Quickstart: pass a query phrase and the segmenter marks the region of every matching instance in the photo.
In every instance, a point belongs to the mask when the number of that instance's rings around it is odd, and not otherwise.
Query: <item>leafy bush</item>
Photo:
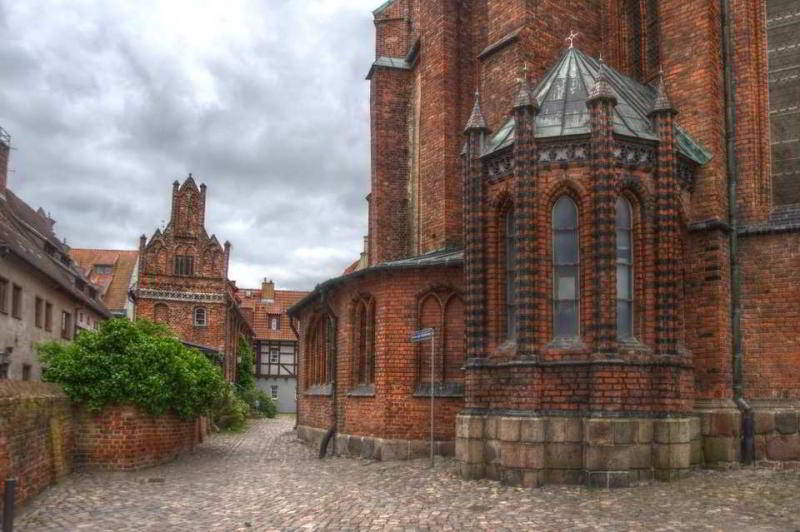
[[[197,350],[188,348],[173,337],[165,327],[142,320],[133,323],[126,319],[113,319],[101,323],[97,331],[83,331],[72,343],[48,342],[37,345],[38,356],[44,367],[43,380],[61,384],[69,397],[95,411],[109,405],[135,404],[153,415],[161,415],[173,408],[181,418],[190,419],[207,413],[210,406],[221,397],[225,384],[219,369]]]
[[[240,338],[239,345],[239,351],[240,359],[238,364],[236,388],[238,396],[248,405],[250,417],[263,417],[274,418],[277,413],[277,405],[271,396],[256,387],[256,382],[253,372],[254,355],[250,346],[243,338]]]
[[[240,431],[244,429],[250,409],[248,404],[240,398],[234,385],[230,383],[226,383],[223,389],[223,393],[213,405],[211,411],[211,417],[214,424],[220,430]]]
[[[244,402],[247,403],[251,417],[261,417],[274,418],[277,413],[277,406],[275,402],[269,394],[259,388],[253,387],[252,389],[238,393]]]

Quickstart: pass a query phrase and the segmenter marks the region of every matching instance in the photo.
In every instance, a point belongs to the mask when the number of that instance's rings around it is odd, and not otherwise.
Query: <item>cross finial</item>
[[[573,31],[575,30],[570,30],[569,36],[564,40],[569,42],[569,48],[572,49],[574,45],[574,40],[579,34],[580,33]]]

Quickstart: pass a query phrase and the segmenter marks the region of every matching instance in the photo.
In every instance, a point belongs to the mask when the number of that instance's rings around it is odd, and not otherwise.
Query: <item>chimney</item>
[[[8,169],[10,154],[10,135],[0,126],[0,195],[4,194],[7,185]]]
[[[262,283],[261,293],[261,297],[262,301],[274,301],[275,291],[274,286],[274,282],[271,280],[267,280],[265,277]]]
[[[172,193],[171,209],[170,220],[170,224],[175,228],[176,224],[176,220],[178,205],[178,193],[180,184],[177,179],[173,182]]]
[[[231,245],[230,241],[225,241],[224,246],[224,275],[225,279],[228,279],[229,264]]]
[[[207,188],[205,184],[201,183],[200,187],[199,187],[201,195],[201,202],[199,215],[200,223],[200,227],[205,227],[205,220],[206,194]]]

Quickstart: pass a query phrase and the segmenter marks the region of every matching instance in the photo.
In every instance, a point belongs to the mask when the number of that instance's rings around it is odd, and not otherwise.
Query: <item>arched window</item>
[[[193,320],[195,326],[205,326],[208,324],[207,319],[207,310],[203,307],[196,307],[193,312]]]
[[[504,269],[505,275],[505,294],[506,316],[506,338],[511,339],[516,338],[517,328],[516,282],[516,271],[515,266],[517,250],[516,247],[516,237],[514,215],[513,209],[509,209],[505,215],[505,265]]]
[[[357,304],[355,315],[356,322],[354,330],[356,336],[354,343],[354,370],[355,384],[360,385],[368,385],[373,383],[374,377],[374,302],[367,299],[360,299]]]
[[[616,203],[616,288],[617,310],[617,337],[621,339],[628,339],[633,337],[633,300],[634,296],[633,283],[633,268],[634,264],[632,231],[633,227],[632,220],[632,208],[630,202],[625,197],[618,197]]]
[[[305,346],[304,365],[303,371],[305,376],[305,381],[306,387],[321,385],[325,384],[329,382],[328,362],[328,336],[329,320],[326,315],[321,315],[315,319],[310,327]]]
[[[580,267],[578,223],[578,212],[577,207],[573,200],[567,196],[561,196],[555,203],[552,213],[553,269],[553,320],[554,336],[558,338],[570,338],[577,337],[579,333]]]

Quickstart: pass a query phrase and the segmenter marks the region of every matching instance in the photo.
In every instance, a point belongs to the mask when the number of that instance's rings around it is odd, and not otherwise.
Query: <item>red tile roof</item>
[[[255,339],[260,340],[268,339],[273,340],[297,340],[289,324],[289,319],[286,310],[310,292],[303,291],[275,290],[273,300],[262,301],[260,289],[240,289],[236,292],[242,301],[241,305],[243,309],[249,309],[252,313],[252,323],[255,333]],[[278,330],[271,330],[270,325],[270,318],[276,315],[280,317]]]
[[[132,250],[75,249],[70,249],[70,256],[77,263],[85,275],[91,282],[99,287],[102,293],[102,298],[107,307],[113,311],[124,311],[128,298],[128,292],[138,259],[138,251]],[[94,265],[112,265],[112,274],[99,274],[95,272]]]

